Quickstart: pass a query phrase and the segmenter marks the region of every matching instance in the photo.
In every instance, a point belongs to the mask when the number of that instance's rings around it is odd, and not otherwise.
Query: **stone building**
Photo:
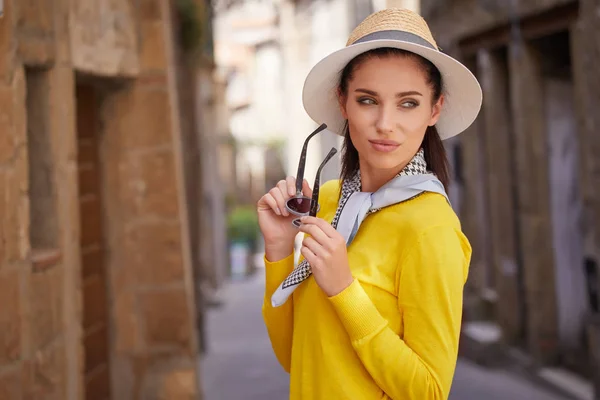
[[[193,137],[202,125],[195,110],[213,99],[197,99],[196,75],[211,71],[210,62],[198,71],[186,64],[181,36],[186,23],[178,17],[175,5],[187,3],[164,0],[83,0],[75,1],[3,0],[3,14],[0,20],[0,302],[0,399],[196,399],[200,392],[197,367],[201,309],[195,277],[202,274],[197,247],[201,237],[198,206],[202,201],[199,139]]]
[[[421,12],[428,21],[442,50],[463,60],[480,80],[484,91],[484,102],[481,116],[468,131],[449,144],[455,169],[454,200],[474,249],[465,313],[466,321],[486,321],[498,324],[505,343],[528,353],[536,365],[565,367],[587,377],[591,375],[594,348],[593,321],[599,310],[600,212],[600,137],[597,133],[600,123],[600,75],[597,71],[600,60],[600,17],[597,0],[542,0],[422,0]]]

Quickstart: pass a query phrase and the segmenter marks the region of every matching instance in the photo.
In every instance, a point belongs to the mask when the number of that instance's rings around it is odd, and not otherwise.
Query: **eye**
[[[362,97],[358,99],[358,103],[366,105],[374,105],[377,103],[371,98],[366,97]]]
[[[417,101],[413,100],[406,100],[401,103],[401,107],[406,108],[414,108],[418,106],[419,104]]]

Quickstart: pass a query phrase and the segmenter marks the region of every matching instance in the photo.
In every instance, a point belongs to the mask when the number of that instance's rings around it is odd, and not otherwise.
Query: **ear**
[[[436,103],[432,108],[432,112],[429,124],[427,125],[431,126],[434,126],[438,121],[440,117],[443,106],[445,99],[444,95],[442,94],[439,99]]]
[[[348,120],[346,106],[347,96],[346,96],[338,90],[337,93],[338,105],[341,113],[344,119]]]

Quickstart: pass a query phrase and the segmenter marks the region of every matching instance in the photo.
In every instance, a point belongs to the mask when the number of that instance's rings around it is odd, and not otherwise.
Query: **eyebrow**
[[[415,95],[419,96],[423,96],[420,92],[416,91],[407,91],[405,92],[401,92],[396,94],[396,97],[401,98],[401,97],[410,96],[415,96]],[[368,94],[374,96],[378,96],[377,92],[367,89],[361,88],[359,88],[354,91],[356,92],[360,92]]]

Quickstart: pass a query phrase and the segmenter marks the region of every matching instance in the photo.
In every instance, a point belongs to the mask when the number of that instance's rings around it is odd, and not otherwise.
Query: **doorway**
[[[573,79],[571,69],[570,36],[567,30],[559,33],[547,36],[534,42],[544,56],[542,63],[542,69],[548,148],[553,251],[554,251],[559,333],[561,349],[565,363],[577,367],[584,354],[584,322],[588,307],[587,290],[583,252],[583,233],[581,227],[583,205],[578,184],[579,153]]]
[[[109,324],[109,314],[107,286],[107,270],[105,260],[105,245],[102,221],[103,210],[102,203],[101,167],[99,153],[99,97],[93,86],[78,85],[76,89],[77,134],[80,226],[80,237],[83,304],[82,323],[82,336],[84,352],[84,387],[86,400],[110,400]]]

